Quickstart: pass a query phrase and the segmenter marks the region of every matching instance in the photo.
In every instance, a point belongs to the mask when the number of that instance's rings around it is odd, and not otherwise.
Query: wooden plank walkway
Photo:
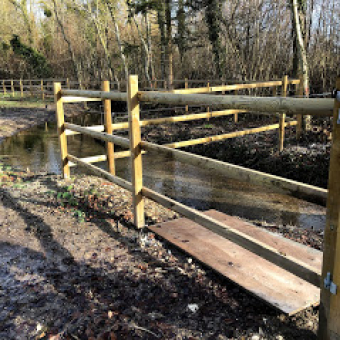
[[[320,293],[319,288],[314,286],[281,268],[222,237],[186,218],[182,218],[148,227],[149,229],[216,271],[254,295],[285,314],[292,315],[310,306],[319,305]],[[321,273],[322,259],[322,252],[316,250],[284,238],[278,234],[271,233],[243,221],[236,217],[229,216],[214,210],[209,210],[205,214],[230,226],[275,248],[284,254],[290,255],[311,266]]]

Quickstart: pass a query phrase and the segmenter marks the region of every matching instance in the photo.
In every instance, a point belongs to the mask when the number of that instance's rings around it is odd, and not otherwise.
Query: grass
[[[8,95],[1,94],[0,97],[0,108],[45,108],[46,104],[51,103],[52,99],[48,98],[43,101],[41,98],[37,97],[28,97],[20,98],[20,94],[13,97],[11,95],[7,94]]]

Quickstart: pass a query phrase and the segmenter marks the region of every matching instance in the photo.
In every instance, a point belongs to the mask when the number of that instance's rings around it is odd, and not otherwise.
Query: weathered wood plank
[[[278,310],[289,315],[296,313],[303,309],[312,305],[317,305],[319,300],[319,289],[303,280],[224,238],[185,218],[147,227],[154,232],[211,268]],[[295,243],[277,235],[264,231],[241,220],[215,211],[207,211],[206,215],[214,218],[234,229],[266,242],[278,250],[300,258],[306,263],[310,264],[318,271],[321,267],[322,253]]]
[[[168,208],[173,210],[212,231],[217,234],[258,255],[280,267],[290,272],[315,286],[320,287],[320,272],[314,268],[287,254],[282,254],[277,250],[271,246],[267,245],[261,241],[259,241],[212,218],[207,216],[196,210],[188,207],[176,201],[147,188],[143,187],[142,192],[144,196],[157,202]]]

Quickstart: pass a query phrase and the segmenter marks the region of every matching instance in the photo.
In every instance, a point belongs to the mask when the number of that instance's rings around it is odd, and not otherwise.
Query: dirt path
[[[65,181],[56,176],[33,176],[11,171],[2,173],[0,195],[0,339],[192,339],[314,339],[317,325],[317,311],[312,309],[289,318],[279,314],[231,283],[210,271],[146,231],[137,231],[131,225],[131,195],[123,189],[94,177],[82,176]],[[173,212],[147,201],[148,224],[177,217]],[[197,304],[199,308],[195,314],[188,309],[188,304]]]

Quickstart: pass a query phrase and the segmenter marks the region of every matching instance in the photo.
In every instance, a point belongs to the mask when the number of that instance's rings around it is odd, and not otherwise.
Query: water
[[[144,185],[191,207],[201,210],[213,209],[253,221],[260,221],[278,225],[294,225],[305,228],[322,229],[325,224],[325,208],[278,192],[265,187],[256,186],[230,179],[226,176],[179,162],[171,158],[160,155],[151,155],[145,154],[143,158],[143,169]],[[61,170],[59,162],[60,156],[55,124],[49,123],[45,125],[22,132],[15,136],[4,140],[0,145],[0,155],[4,155],[7,164],[33,171],[45,171],[59,174]],[[84,135],[68,136],[68,149],[69,153],[81,158],[96,155],[105,154],[105,149],[103,145]],[[117,175],[130,181],[130,169],[129,158],[116,160],[116,169]],[[97,165],[105,169],[107,163],[97,163]],[[73,172],[83,171],[79,168],[72,168]],[[90,126],[94,122],[87,122]],[[85,123],[83,118],[81,123]]]

